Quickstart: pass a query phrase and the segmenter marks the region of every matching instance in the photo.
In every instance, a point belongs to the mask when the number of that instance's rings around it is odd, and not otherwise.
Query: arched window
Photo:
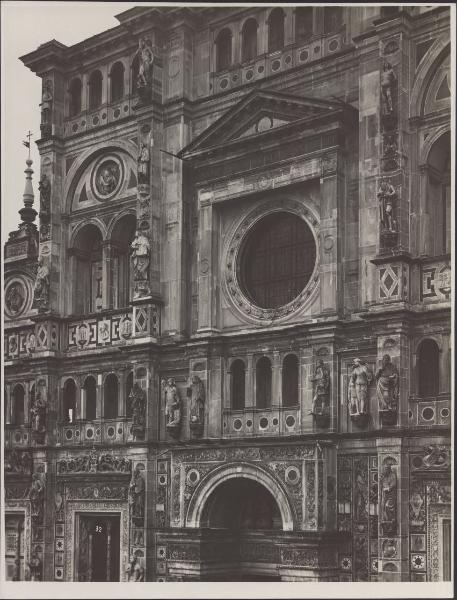
[[[271,52],[282,49],[284,46],[284,22],[285,16],[284,11],[280,8],[275,8],[270,14],[268,20],[268,51]]]
[[[242,62],[253,60],[257,55],[257,31],[258,25],[256,20],[250,17],[245,23],[243,27],[242,34]]]
[[[75,271],[73,302],[73,311],[77,314],[85,314],[98,311],[103,308],[103,271],[102,248],[102,235],[99,229],[93,224],[89,224],[82,228],[75,239],[72,251],[75,257]]]
[[[232,59],[232,34],[229,28],[225,28],[220,31],[216,39],[216,70],[219,71],[227,68],[231,65]]]
[[[430,223],[428,228],[430,255],[437,256],[451,252],[451,192],[450,185],[451,181],[450,164],[450,135],[448,131],[440,137],[433,145],[430,151],[427,162],[428,172],[427,193],[426,200],[428,216]]]
[[[24,387],[19,384],[14,387],[12,397],[12,423],[15,425],[23,425],[25,422],[25,394]]]
[[[80,78],[75,78],[70,82],[69,89],[69,116],[73,117],[77,115],[81,112],[81,107],[82,85]]]
[[[90,75],[89,82],[89,109],[92,110],[97,108],[101,105],[102,101],[102,75],[100,71],[96,70]]]
[[[111,374],[106,377],[104,387],[104,417],[108,419],[112,419],[118,417],[118,378],[113,374]]]
[[[418,352],[418,361],[417,365],[418,373],[418,395],[423,398],[439,395],[439,348],[435,341],[430,339],[427,339],[421,342]]]
[[[294,406],[298,404],[298,388],[299,382],[298,375],[299,371],[298,358],[293,354],[288,354],[283,361],[282,374],[282,405],[286,407]]]
[[[272,372],[270,360],[266,357],[261,357],[256,365],[256,408],[267,408],[271,406],[271,400]]]
[[[231,365],[231,405],[233,410],[241,410],[245,408],[245,366],[243,361],[237,358]]]
[[[125,394],[126,410],[126,414],[127,418],[132,418],[133,414],[132,407],[132,399],[130,395],[133,389],[133,372],[130,372],[126,379],[125,384]]]
[[[308,41],[313,34],[313,7],[299,7],[295,9],[295,39],[296,43],[304,43]]]
[[[131,270],[130,261],[130,245],[134,237],[136,224],[136,219],[134,215],[129,214],[121,218],[114,227],[111,239],[111,260],[110,264],[111,270],[110,307],[115,308],[127,307],[131,297],[132,291],[131,289],[132,285],[130,274]]]
[[[96,383],[95,378],[91,376],[86,378],[84,383],[85,397],[85,416],[87,420],[96,420],[96,410],[97,400]]]
[[[65,382],[63,393],[63,423],[73,423],[76,418],[76,385],[73,379],[70,379]]]
[[[111,83],[111,101],[116,101],[121,99],[124,95],[124,66],[122,62],[116,62],[113,66],[110,73]]]
[[[343,13],[341,7],[327,7],[323,9],[324,11],[324,33],[328,34],[336,32],[340,29],[343,23]]]

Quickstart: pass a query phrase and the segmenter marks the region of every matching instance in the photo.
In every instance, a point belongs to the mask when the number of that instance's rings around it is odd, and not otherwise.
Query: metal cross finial
[[[30,144],[31,138],[33,135],[29,129],[27,136],[26,134],[26,136],[28,139],[28,141],[23,141],[23,145],[28,148],[28,159],[30,159]]]

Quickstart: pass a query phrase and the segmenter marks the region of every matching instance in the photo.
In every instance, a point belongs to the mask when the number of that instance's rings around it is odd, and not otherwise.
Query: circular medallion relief
[[[5,306],[7,315],[11,317],[17,317],[23,310],[27,301],[27,291],[22,281],[15,280],[7,286],[5,294]]]
[[[270,320],[285,317],[301,308],[316,287],[318,281],[317,260],[317,237],[318,222],[301,203],[290,200],[275,202],[274,208],[267,210],[270,204],[259,207],[249,215],[245,219],[234,232],[226,252],[225,290],[235,306],[248,316],[255,319]],[[310,224],[307,217],[311,217]]]
[[[95,166],[92,172],[92,176],[91,180],[92,190],[96,197],[100,200],[107,200],[114,196],[115,193],[119,191],[123,180],[123,164],[117,157],[113,156],[103,157]]]

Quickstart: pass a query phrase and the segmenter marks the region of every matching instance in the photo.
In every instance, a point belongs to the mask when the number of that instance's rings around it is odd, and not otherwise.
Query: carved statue
[[[135,234],[135,237],[131,244],[132,255],[133,257],[134,277],[135,281],[148,281],[148,271],[150,256],[150,244],[148,238],[141,231],[137,230]]]
[[[131,431],[135,441],[137,437],[144,438],[146,403],[145,393],[138,383],[135,384],[129,396],[131,402],[131,406],[133,422]]]
[[[378,371],[376,375],[377,386],[376,391],[377,391],[378,407],[379,411],[397,411],[397,406],[399,395],[399,376],[398,371],[394,364],[391,361],[391,356],[387,354],[383,356],[382,362],[382,366]]]
[[[46,79],[43,84],[42,93],[42,101],[40,105],[41,109],[41,125],[49,125],[51,122],[52,107],[53,97],[52,93],[53,91],[52,81]]]
[[[51,186],[50,180],[48,178],[46,174],[44,174],[39,182],[38,187],[40,193],[40,219],[48,222],[50,217]]]
[[[30,581],[41,581],[42,577],[42,562],[38,555],[37,551],[38,550],[34,549],[31,555],[31,559],[28,563],[28,567],[30,574]]]
[[[308,414],[319,415],[329,412],[329,400],[330,382],[329,371],[322,360],[319,360],[315,369],[314,376],[310,379],[314,384],[314,394],[312,402],[312,407]]]
[[[47,308],[49,300],[49,288],[50,284],[49,273],[49,268],[45,262],[44,258],[41,255],[38,259],[38,267],[34,289],[34,307],[38,307],[39,309],[44,310]]]
[[[392,113],[394,109],[393,102],[393,91],[397,81],[397,78],[395,74],[391,64],[385,61],[381,75],[381,92],[384,114],[388,114]]]
[[[138,525],[142,525],[144,520],[145,485],[144,477],[142,471],[137,464],[133,472],[129,488],[129,501],[131,508],[131,513],[133,521]]]
[[[153,68],[154,57],[151,46],[151,41],[147,38],[142,38],[139,42],[139,48],[138,52],[139,62],[139,69],[137,81],[137,87],[139,94],[143,97],[149,96],[149,90],[152,83],[152,66]]]
[[[128,582],[140,582],[144,581],[144,568],[140,565],[138,557],[136,556],[132,556],[130,561],[129,566],[126,571],[128,575]]]
[[[43,516],[43,512],[44,492],[45,486],[40,474],[34,473],[32,476],[32,482],[29,494],[29,496],[31,503],[31,516],[41,523]]]
[[[143,184],[149,184],[149,175],[150,155],[148,145],[142,142],[140,153],[138,159],[138,183]]]
[[[385,231],[396,232],[397,230],[397,224],[394,218],[394,205],[397,199],[397,194],[393,185],[386,181],[383,181],[380,185],[379,189],[377,193],[380,211],[380,219],[382,227]]]
[[[30,409],[31,415],[32,428],[35,433],[44,433],[46,428],[45,424],[46,414],[46,401],[42,394],[46,393],[42,391],[42,387],[38,387],[35,397]]]
[[[356,520],[360,521],[365,519],[367,513],[366,509],[367,503],[367,485],[362,473],[358,471],[356,476],[355,487],[355,516]]]
[[[358,415],[363,415],[367,414],[367,396],[368,386],[372,380],[372,374],[369,368],[359,359],[355,358],[353,362],[353,368],[349,382],[349,396],[348,400],[349,404],[349,411],[351,416]]]
[[[173,435],[177,435],[181,424],[181,401],[179,397],[175,381],[172,377],[162,381],[162,385],[165,403],[166,428]]]
[[[187,389],[187,394],[190,399],[190,410],[189,415],[190,423],[190,427],[198,430],[202,430],[204,425],[205,401],[205,389],[203,383],[199,377],[194,374],[191,379],[191,383]]]
[[[381,522],[384,535],[387,534],[393,534],[396,532],[397,510],[397,477],[396,473],[392,468],[390,462],[385,463],[381,479]]]

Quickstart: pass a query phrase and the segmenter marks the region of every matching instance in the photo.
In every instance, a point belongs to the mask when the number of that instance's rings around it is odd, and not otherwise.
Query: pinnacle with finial
[[[30,157],[30,139],[33,134],[29,131],[27,135],[28,141],[23,141],[23,143],[28,149],[28,157],[26,161],[27,167],[24,172],[26,175],[25,187],[23,195],[23,199],[24,207],[19,212],[22,221],[26,223],[31,223],[36,220],[37,211],[33,208],[34,196],[32,182],[32,177],[33,171],[31,167],[33,163]]]

